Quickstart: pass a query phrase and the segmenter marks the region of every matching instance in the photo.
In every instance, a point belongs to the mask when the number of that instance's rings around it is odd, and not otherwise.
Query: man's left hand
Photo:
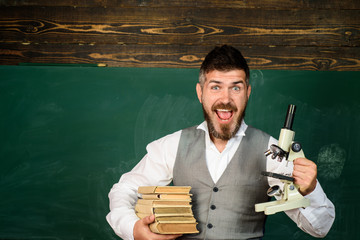
[[[303,196],[307,195],[313,191],[315,189],[317,181],[316,179],[317,177],[317,167],[315,163],[305,158],[298,158],[294,160],[293,178],[296,180],[293,182],[299,186],[299,191]]]

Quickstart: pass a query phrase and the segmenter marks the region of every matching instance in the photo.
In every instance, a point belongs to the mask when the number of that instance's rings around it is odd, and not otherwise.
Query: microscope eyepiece
[[[296,106],[292,104],[291,103],[288,107],[286,118],[284,123],[284,127],[283,128],[287,129],[292,130],[292,127],[294,119],[296,108]]]

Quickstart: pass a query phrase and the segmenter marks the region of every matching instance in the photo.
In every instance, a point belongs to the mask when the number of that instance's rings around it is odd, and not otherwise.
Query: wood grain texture
[[[69,7],[49,8],[27,7],[11,8],[0,8],[1,21],[0,36],[2,42],[60,43],[127,44],[183,44],[200,45],[205,43],[209,45],[219,44],[223,42],[230,44],[254,45],[297,46],[360,46],[360,10],[338,10],[329,12],[325,10],[286,10],[242,9],[238,10],[230,9],[199,9],[177,8],[115,8],[109,9],[87,8],[73,8]],[[232,16],[239,16],[235,22]]]
[[[47,0],[0,0],[0,6],[61,6],[84,7],[193,7],[216,8],[260,8],[283,9],[356,9],[360,9],[360,2],[355,0],[304,0],[300,1],[294,0],[253,0],[249,1],[243,0],[231,0],[227,1],[221,0],[173,0],[169,1],[159,0],[55,0],[51,1]]]
[[[151,45],[81,45],[75,44],[71,45],[45,44],[31,44],[27,45],[19,44],[7,44],[5,45],[0,45],[0,64],[7,65],[22,63],[61,63],[67,64],[104,63],[111,67],[155,67],[188,68],[199,68],[204,56],[214,47],[210,46],[174,45],[160,45],[155,48]],[[233,45],[240,50],[246,58],[251,69],[279,69],[302,70],[316,70],[349,71],[356,70],[360,65],[360,61],[358,57],[360,54],[360,49],[346,48],[288,47],[268,47],[264,46],[250,47],[238,45]],[[341,51],[341,54],[335,54]]]
[[[41,0],[15,1],[0,0],[0,41],[1,57],[0,64],[17,64],[21,62],[65,63],[106,62],[109,66],[160,67],[197,67],[206,53],[216,45],[230,44],[249,51],[247,56],[252,66],[261,69],[351,70],[359,71],[360,23],[360,4],[353,1],[298,1],[290,0],[266,1],[264,6],[257,1],[159,1],[118,1],[114,0],[64,1],[45,1]]]

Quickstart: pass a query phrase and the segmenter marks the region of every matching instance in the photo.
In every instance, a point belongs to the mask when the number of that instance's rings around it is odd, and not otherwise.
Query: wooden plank
[[[61,6],[84,7],[184,7],[221,8],[252,8],[275,9],[360,9],[360,1],[348,0],[305,0],[301,1],[291,0],[269,0],[265,1],[261,0],[253,0],[249,1],[243,0],[231,0],[227,1],[209,0],[174,0],[170,1],[162,0],[141,0],[137,1],[131,0],[59,0],[52,1],[46,0],[0,0],[0,6]]]
[[[0,41],[5,42],[52,43],[132,44],[165,44],[214,45],[225,41],[230,44],[256,45],[295,46],[360,46],[360,10],[277,10],[255,9],[227,9],[151,8],[83,8],[61,7],[0,7]]]
[[[74,64],[87,63],[104,63],[111,67],[149,67],[198,68],[206,54],[214,47],[212,46],[170,45],[104,45],[50,44],[32,44],[28,45],[18,44],[10,44],[0,43],[0,64],[5,65],[15,65],[22,62],[37,63],[70,63]],[[260,46],[250,47],[238,45],[233,45],[240,49],[247,60],[251,69],[281,69],[304,70],[360,71],[360,49],[348,47],[274,47]]]

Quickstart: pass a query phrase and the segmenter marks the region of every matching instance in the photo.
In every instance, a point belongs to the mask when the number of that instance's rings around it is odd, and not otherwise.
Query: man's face
[[[210,136],[213,137],[224,140],[228,140],[236,134],[241,124],[249,96],[251,91],[251,87],[246,85],[246,73],[242,70],[232,70],[224,72],[223,71],[214,70],[206,74],[206,80],[202,89],[199,82],[196,87],[198,97],[203,106],[205,119],[208,125]]]

